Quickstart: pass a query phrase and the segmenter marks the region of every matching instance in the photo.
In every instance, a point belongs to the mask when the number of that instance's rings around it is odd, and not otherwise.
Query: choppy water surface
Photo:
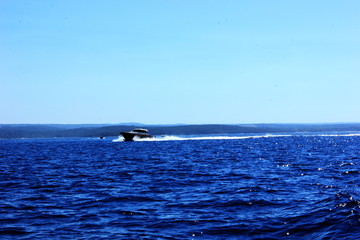
[[[178,139],[157,141],[120,142],[109,139],[42,139],[0,140],[0,239],[7,239],[360,239],[360,136],[327,134],[308,136],[240,137],[189,139],[182,141]]]

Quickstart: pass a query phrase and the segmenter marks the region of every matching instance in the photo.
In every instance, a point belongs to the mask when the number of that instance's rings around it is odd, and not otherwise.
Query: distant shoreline
[[[250,134],[267,133],[305,132],[349,132],[360,131],[360,123],[334,123],[312,124],[203,124],[193,125],[195,124],[183,125],[179,124],[175,125],[145,125],[137,124],[120,124],[116,125],[106,124],[0,124],[0,138],[4,139],[21,138],[45,138],[68,137],[114,137],[119,136],[120,131],[128,131],[138,127],[147,128],[152,135],[191,135],[214,134],[237,134],[246,133]]]

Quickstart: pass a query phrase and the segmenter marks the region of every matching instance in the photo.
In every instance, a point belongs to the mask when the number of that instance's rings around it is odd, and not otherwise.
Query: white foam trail
[[[241,139],[258,138],[279,137],[284,137],[293,136],[291,135],[270,135],[266,134],[268,135],[263,135],[243,136],[205,136],[189,137],[185,137],[169,135],[152,138],[134,138],[134,141],[176,141],[197,140],[224,140]],[[122,137],[118,137],[120,138],[113,140],[113,142],[120,142],[124,141]]]
[[[134,141],[175,141],[198,140],[229,140],[259,138],[265,138],[288,137],[294,136],[313,137],[339,137],[343,136],[345,137],[356,136],[360,136],[360,133],[356,133],[332,134],[301,134],[296,133],[292,134],[283,134],[279,135],[275,134],[255,135],[241,136],[197,136],[195,137],[191,136],[187,137],[181,136],[166,135],[164,136],[158,136],[154,138],[134,138]],[[124,140],[122,136],[117,137],[119,138],[113,140],[113,142],[123,142]]]
[[[120,142],[125,141],[122,139],[124,138],[119,136],[117,139],[112,140],[112,142]]]
[[[319,136],[332,137],[345,136],[343,137],[352,136],[360,136],[360,133],[352,133],[350,134],[326,134],[312,135],[315,136]]]

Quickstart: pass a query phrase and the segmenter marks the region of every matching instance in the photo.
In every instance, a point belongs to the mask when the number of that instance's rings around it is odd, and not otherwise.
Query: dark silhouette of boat
[[[137,129],[135,129],[129,132],[120,132],[120,133],[124,138],[125,141],[133,141],[135,137],[138,138],[142,139],[145,138],[153,138],[155,137],[149,134],[147,129],[139,128]]]

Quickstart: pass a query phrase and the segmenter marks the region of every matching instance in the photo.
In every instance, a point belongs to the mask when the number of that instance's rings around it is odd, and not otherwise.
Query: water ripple
[[[193,137],[189,139],[163,139],[159,141],[141,141],[129,143],[109,140],[89,139],[40,139],[0,140],[0,200],[0,239],[285,239],[360,239],[360,194],[359,190],[360,136],[356,134],[325,134],[320,135],[302,135],[239,137]]]

